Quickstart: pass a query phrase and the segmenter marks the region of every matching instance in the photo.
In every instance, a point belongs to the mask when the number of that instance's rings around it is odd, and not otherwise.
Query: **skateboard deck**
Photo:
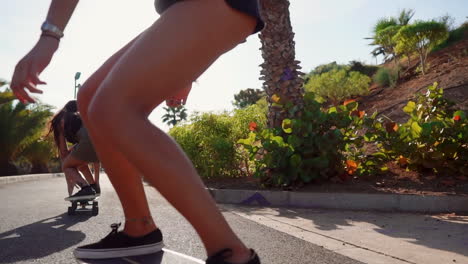
[[[205,262],[201,260],[173,251],[167,249],[163,249],[164,251],[153,254],[139,256],[119,258],[90,260],[92,259],[76,259],[78,264],[204,264]]]
[[[99,196],[96,196],[98,197],[69,201],[72,205],[68,207],[68,215],[73,215],[77,213],[78,212],[91,212],[92,216],[97,216],[99,212],[99,206],[98,202]]]

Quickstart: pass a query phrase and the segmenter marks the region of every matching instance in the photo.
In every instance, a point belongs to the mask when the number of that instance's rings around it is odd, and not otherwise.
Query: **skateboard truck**
[[[92,216],[97,216],[99,212],[98,200],[98,196],[94,198],[85,199],[70,201],[72,205],[68,207],[68,215],[74,215],[78,212],[91,212]],[[91,206],[91,209],[86,207]]]

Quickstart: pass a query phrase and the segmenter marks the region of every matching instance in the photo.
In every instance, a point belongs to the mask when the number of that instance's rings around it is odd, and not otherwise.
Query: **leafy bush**
[[[343,70],[343,69],[347,70],[349,68],[345,65],[337,64],[335,60],[334,62],[329,63],[320,65],[318,66],[308,74],[312,75],[310,76],[316,75],[320,75],[329,72],[333,70]]]
[[[248,88],[249,89],[242,90],[237,94],[234,95],[234,100],[233,105],[238,108],[244,108],[250,105],[254,104],[263,97],[267,96],[266,95],[265,91],[260,89],[256,89]]]
[[[30,162],[31,166],[30,173],[49,173],[49,164],[53,159],[53,158],[57,156],[57,149],[54,142],[53,138],[50,134],[49,136],[42,139],[38,139],[27,146],[21,151],[20,156],[24,157]]]
[[[309,82],[305,86],[305,91],[312,92],[319,96],[319,100],[323,101],[328,100],[334,105],[340,104],[339,102],[356,95],[366,95],[369,91],[369,86],[371,79],[367,76],[358,72],[348,72],[343,69],[341,70],[335,69],[319,75],[312,76]]]
[[[266,129],[259,131],[255,130],[251,132],[248,137],[239,141],[249,153],[249,157],[255,164],[255,176],[261,179],[265,185],[281,186],[298,184],[302,182],[307,183],[315,179],[327,179],[336,175],[342,175],[349,168],[347,164],[352,162],[346,160],[345,152],[350,150],[353,145],[359,145],[356,126],[361,125],[364,112],[357,110],[357,103],[353,102],[323,110],[320,103],[316,101],[314,94],[309,92],[304,97],[304,107],[301,111],[300,118],[283,120],[282,129]],[[284,108],[288,111],[298,111],[293,105],[285,105]]]
[[[379,67],[377,66],[371,65],[367,65],[362,63],[358,61],[350,61],[349,66],[349,71],[354,71],[368,76],[371,77],[379,70]]]
[[[236,177],[249,175],[249,169],[248,158],[242,149],[237,148],[237,141],[248,134],[249,126],[262,130],[266,125],[266,117],[258,106],[254,105],[242,109],[236,110],[232,113],[225,112],[220,114],[209,113],[197,114],[191,118],[190,124],[174,127],[168,132],[177,142],[188,155],[200,175],[205,178],[222,177]]]
[[[409,169],[422,171],[431,170],[439,174],[468,174],[468,120],[465,112],[452,110],[452,103],[443,98],[443,90],[435,85],[428,88],[427,93],[418,95],[415,101],[410,101],[403,110],[410,116],[408,122],[400,124],[377,117],[377,112],[370,116],[358,110],[358,104],[352,100],[345,101],[343,105],[326,109],[321,108],[321,104],[315,100],[313,93],[306,93],[304,99],[305,105],[299,118],[283,120],[281,129],[252,130],[249,135],[239,141],[249,153],[249,157],[255,166],[255,176],[261,179],[266,186],[286,186],[307,183],[319,179],[328,179],[335,176],[346,179],[350,175],[375,175],[386,171],[385,162],[394,161]],[[365,153],[364,142],[373,143],[379,151],[372,153]],[[283,105],[287,111],[297,111],[293,105]]]
[[[374,81],[381,86],[386,87],[393,87],[396,85],[398,78],[398,74],[397,70],[385,68],[380,68],[373,77]]]
[[[448,38],[443,42],[438,45],[432,49],[432,52],[440,50],[449,46],[461,40],[466,38],[468,35],[468,22],[466,22],[459,27],[455,29],[450,31],[449,34]]]
[[[448,29],[444,23],[433,21],[418,21],[413,24],[401,27],[396,35],[392,39],[396,44],[396,50],[402,53],[412,53],[417,52],[420,58],[420,62],[422,67],[422,73],[426,74],[426,62],[428,54],[433,48],[442,43],[448,38]]]
[[[468,123],[465,112],[452,110],[452,103],[443,98],[443,90],[435,85],[429,87],[426,94],[418,94],[415,102],[410,100],[403,110],[409,115],[409,119],[405,124],[400,124],[390,121],[385,122],[376,120],[367,132],[365,139],[371,142],[376,142],[381,151],[377,154],[389,160],[395,160],[413,170],[430,170],[440,174],[468,174]]]

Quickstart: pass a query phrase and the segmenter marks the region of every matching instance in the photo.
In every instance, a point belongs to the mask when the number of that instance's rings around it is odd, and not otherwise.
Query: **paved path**
[[[111,186],[103,175],[102,190],[102,195],[99,201],[100,211],[98,217],[92,217],[84,215],[69,216],[65,213],[69,204],[63,200],[66,193],[65,182],[63,178],[53,178],[44,180],[0,185],[0,253],[0,263],[76,263],[71,251],[77,246],[96,241],[109,233],[111,223],[122,221],[123,217],[119,202]],[[248,219],[228,210],[224,210],[224,214],[233,228],[246,243],[257,250],[262,259],[264,264],[312,263],[317,264],[358,264],[363,263],[331,251],[302,239],[285,233]],[[165,244],[168,249],[200,259],[206,258],[202,244],[189,224],[156,192],[151,188],[147,186],[146,191],[155,217],[165,236]]]
[[[461,263],[468,264],[468,216],[460,216],[452,214],[438,215],[433,215],[355,211],[319,210],[320,209],[264,208],[244,207],[224,205],[225,209],[233,213],[269,227],[321,246],[332,251],[369,264],[438,264]]]

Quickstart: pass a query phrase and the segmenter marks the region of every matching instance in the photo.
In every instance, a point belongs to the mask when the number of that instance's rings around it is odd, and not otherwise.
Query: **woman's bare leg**
[[[82,173],[88,184],[94,184],[95,182],[95,180],[91,172],[87,162],[83,162],[83,165],[78,167],[78,171]]]
[[[166,11],[156,23],[143,33],[117,63],[97,91],[88,110],[93,142],[107,141],[120,150],[131,163],[135,165],[166,199],[188,219],[203,240],[209,256],[225,248],[231,248],[234,253],[230,261],[237,262],[245,261],[250,253],[233,232],[218,209],[187,157],[174,141],[162,131],[151,124],[147,118],[149,109],[153,109],[176,91],[182,89],[204,72],[219,56],[234,47],[248,36],[254,29],[256,20],[251,17],[230,8],[224,1],[216,0],[181,1]],[[131,195],[142,190],[124,185],[127,191],[121,196],[122,201],[129,199],[124,195]],[[126,175],[112,174],[113,180],[126,182]],[[113,162],[117,168],[118,161],[107,160],[106,168]],[[112,131],[112,133],[101,133],[105,131]],[[112,115],[108,114],[111,109]]]
[[[78,170],[79,167],[80,169],[83,165],[87,164],[82,161],[77,159],[70,155],[69,155],[63,160],[62,167],[62,171],[64,172],[67,182],[69,195],[71,195],[72,190],[73,192],[73,188],[77,183],[80,187],[88,185],[88,183],[81,175]]]
[[[94,176],[94,180],[95,184],[97,184],[99,187],[100,171],[100,163],[98,162],[94,162],[96,163],[93,163]]]
[[[116,191],[123,207],[124,213],[126,219],[151,219],[151,215],[141,180],[140,174],[112,144],[112,143],[105,140],[95,140],[93,135],[95,131],[89,122],[88,113],[88,109],[90,102],[99,86],[115,64],[134,41],[133,40],[117,52],[104,63],[81,87],[78,94],[78,105],[81,117],[88,131],[100,160],[103,163],[110,180]],[[146,221],[125,221],[124,232],[132,236],[141,236],[153,231],[156,227],[153,223]]]

